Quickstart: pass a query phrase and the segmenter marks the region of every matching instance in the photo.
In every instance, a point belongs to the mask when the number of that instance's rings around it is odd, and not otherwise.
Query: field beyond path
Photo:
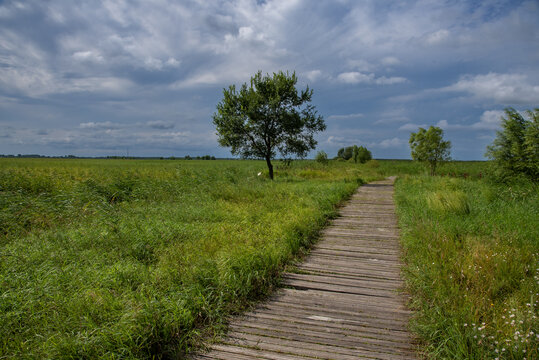
[[[400,290],[404,285],[400,277],[400,247],[393,195],[393,178],[361,186],[341,211],[340,215],[322,233],[322,237],[303,264],[297,265],[297,271],[286,273],[284,277],[285,288],[278,291],[269,301],[258,306],[255,310],[232,322],[228,335],[221,343],[213,345],[209,353],[198,355],[195,359],[258,359],[293,360],[313,358],[334,359],[415,359],[413,336],[407,331],[410,314],[405,305],[406,297]]]

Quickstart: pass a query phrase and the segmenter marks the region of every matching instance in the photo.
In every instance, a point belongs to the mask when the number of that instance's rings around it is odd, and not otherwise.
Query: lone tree
[[[539,108],[526,111],[527,119],[513,108],[506,108],[505,113],[506,117],[501,117],[502,130],[497,132],[497,136],[493,143],[487,149],[486,156],[493,160],[496,166],[502,175],[510,175],[523,174],[537,182],[539,179]]]
[[[430,174],[434,175],[438,163],[450,160],[450,149],[451,145],[450,141],[443,141],[443,132],[442,128],[430,126],[428,130],[420,127],[417,133],[411,133],[409,141],[412,158],[415,160],[428,163],[430,167]]]
[[[244,83],[238,92],[233,84],[227,89],[223,90],[223,99],[217,106],[217,111],[213,116],[213,121],[217,128],[218,140],[221,146],[231,147],[232,154],[241,156],[245,158],[261,158],[266,160],[270,178],[274,178],[272,161],[278,152],[285,158],[292,154],[302,157],[306,156],[310,149],[314,149],[317,143],[314,139],[314,134],[326,128],[323,118],[317,114],[314,106],[310,104],[313,92],[309,87],[299,93],[296,88],[297,78],[294,71],[291,75],[280,71],[264,77],[260,71],[250,79],[250,85]]]

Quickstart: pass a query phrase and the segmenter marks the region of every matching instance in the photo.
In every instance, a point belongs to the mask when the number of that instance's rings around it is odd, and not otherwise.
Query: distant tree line
[[[202,156],[198,156],[194,157],[194,158],[189,155],[187,155],[183,158],[186,160],[194,160],[192,159],[199,160],[216,160],[215,156],[206,155]]]

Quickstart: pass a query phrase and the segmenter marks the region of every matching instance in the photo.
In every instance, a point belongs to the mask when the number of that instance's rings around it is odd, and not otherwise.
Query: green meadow
[[[227,315],[238,312],[252,301],[265,295],[273,288],[284,265],[315,239],[318,231],[335,212],[335,207],[364,182],[381,176],[368,166],[363,170],[345,163],[323,166],[313,162],[295,162],[290,167],[277,164],[276,181],[269,181],[264,161],[189,161],[2,159],[0,166],[0,358],[140,358],[181,356],[199,342],[200,338],[219,331]]]
[[[239,313],[269,294],[279,283],[279,275],[289,263],[306,252],[343,202],[363,183],[397,174],[396,198],[400,220],[407,289],[412,295],[411,307],[417,311],[412,326],[429,358],[480,359],[486,358],[527,359],[537,358],[538,307],[539,207],[537,185],[526,182],[501,185],[490,181],[487,162],[455,162],[444,165],[438,172],[444,176],[427,177],[425,167],[410,161],[373,160],[365,164],[331,161],[326,165],[312,161],[276,162],[275,182],[268,179],[265,161],[109,160],[51,159],[0,159],[0,358],[180,358],[224,330],[228,316]]]
[[[538,359],[539,322],[537,309],[539,305],[539,191],[537,184],[523,181],[497,185],[487,178],[475,176],[464,177],[412,176],[406,175],[397,180],[395,198],[397,202],[405,264],[404,274],[412,300],[409,306],[416,312],[411,329],[418,335],[429,358],[436,359]]]

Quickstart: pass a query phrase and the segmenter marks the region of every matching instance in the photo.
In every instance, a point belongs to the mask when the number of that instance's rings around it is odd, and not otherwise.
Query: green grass
[[[227,316],[238,313],[273,291],[284,268],[315,241],[319,231],[336,212],[336,207],[363,182],[398,174],[396,196],[405,253],[407,285],[412,295],[411,306],[418,312],[412,324],[430,359],[528,359],[537,358],[537,339],[539,206],[537,185],[526,183],[497,185],[490,182],[487,162],[452,162],[441,166],[437,177],[426,176],[427,168],[411,161],[372,161],[365,164],[331,161],[326,165],[310,161],[297,161],[288,166],[276,161],[276,182],[269,181],[264,161],[243,161],[0,159],[0,358],[179,358],[201,345],[201,339],[217,335],[225,328]]]
[[[285,265],[315,240],[318,232],[335,213],[335,207],[364,181],[381,177],[378,168],[332,162],[329,166],[306,161],[286,166],[276,163],[276,182],[268,181],[264,163],[257,161],[182,161],[1,159],[0,164],[0,338],[0,358],[130,358],[179,357],[198,346],[201,338],[220,332],[228,315],[241,311],[251,302],[268,294],[278,281],[278,276]]]
[[[496,185],[483,178],[474,177],[463,178],[416,176],[403,176],[397,182],[396,193],[406,264],[405,274],[412,300],[411,307],[418,312],[412,323],[412,328],[423,341],[429,359],[537,359],[539,322],[537,316],[539,285],[539,196],[537,184],[515,183],[511,185]]]

